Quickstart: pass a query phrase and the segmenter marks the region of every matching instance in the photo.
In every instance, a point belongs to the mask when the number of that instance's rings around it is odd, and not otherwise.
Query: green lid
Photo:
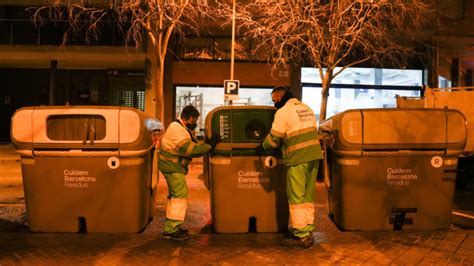
[[[206,130],[205,135],[207,139],[216,134],[220,135],[222,140],[217,146],[213,153],[223,155],[255,155],[255,147],[262,143],[270,131],[276,110],[274,107],[266,106],[225,106],[213,109],[207,116],[205,126]]]

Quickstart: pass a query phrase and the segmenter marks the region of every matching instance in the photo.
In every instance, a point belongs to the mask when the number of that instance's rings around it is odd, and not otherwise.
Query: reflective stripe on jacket
[[[305,104],[293,97],[281,108],[275,114],[274,121],[270,132],[265,139],[263,143],[264,149],[269,150],[279,148],[282,150],[284,161],[286,165],[294,165],[323,158],[319,141],[315,116],[312,110]]]
[[[171,123],[165,133],[161,141],[161,145],[159,159],[159,170],[164,173],[180,173],[187,174],[189,164],[194,157],[199,157],[211,149],[210,144],[199,144],[192,131],[188,129],[178,120]]]

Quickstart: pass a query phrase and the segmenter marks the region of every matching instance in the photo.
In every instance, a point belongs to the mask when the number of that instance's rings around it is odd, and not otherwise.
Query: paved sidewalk
[[[472,265],[474,261],[474,232],[456,232],[442,231],[440,232],[350,232],[331,234],[320,232],[315,233],[315,246],[309,249],[293,248],[283,248],[280,244],[281,236],[274,234],[210,234],[206,233],[194,234],[191,239],[185,242],[171,242],[153,234],[89,234],[85,235],[59,234],[1,233],[0,254],[0,264],[5,265],[16,265],[20,264],[45,265],[85,264],[89,265],[158,264],[283,264],[321,264],[326,263],[369,264],[449,264]]]
[[[167,188],[163,178],[160,179],[156,201],[157,213],[152,221],[143,232],[136,234],[72,234],[32,233],[28,231],[22,184],[18,158],[8,152],[3,156],[2,150],[12,151],[0,145],[0,161],[10,164],[0,168],[0,265],[122,265],[153,264],[163,265],[196,264],[338,264],[441,264],[474,265],[474,229],[464,229],[454,223],[448,230],[432,231],[379,231],[341,232],[327,216],[326,196],[323,183],[316,183],[317,192],[315,245],[309,249],[291,248],[281,246],[282,234],[216,234],[212,232],[209,199],[210,194],[199,178],[202,171],[201,164],[193,164],[188,181],[190,195],[187,219],[185,226],[190,229],[191,239],[182,243],[163,239],[161,235],[165,208]]]

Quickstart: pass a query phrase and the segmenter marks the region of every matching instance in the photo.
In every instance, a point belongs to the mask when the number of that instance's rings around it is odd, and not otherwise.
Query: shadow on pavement
[[[1,219],[0,220],[0,232],[11,233],[24,233],[29,232],[29,230],[28,226],[22,223],[18,222],[13,222],[9,220]]]
[[[460,188],[456,189],[454,198],[453,209],[453,214],[451,219],[451,223],[461,229],[474,229],[474,189],[469,187]]]

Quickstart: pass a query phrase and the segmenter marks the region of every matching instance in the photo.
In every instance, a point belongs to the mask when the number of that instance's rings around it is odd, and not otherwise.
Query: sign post
[[[235,39],[235,31],[236,9],[236,0],[233,0],[232,26],[232,30],[231,53],[231,61],[230,76],[230,80],[224,80],[224,86],[225,94],[224,99],[227,104],[231,106],[232,106],[232,101],[238,99],[238,93],[239,85],[240,85],[238,80],[234,80],[234,61]]]

